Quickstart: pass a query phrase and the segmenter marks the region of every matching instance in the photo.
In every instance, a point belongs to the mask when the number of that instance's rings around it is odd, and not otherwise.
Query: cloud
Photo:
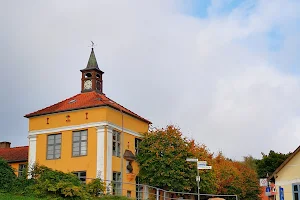
[[[89,53],[89,43],[92,39],[97,45],[95,51],[100,68],[104,71],[104,91],[106,95],[141,115],[151,120],[155,126],[164,126],[168,123],[174,123],[180,126],[185,134],[208,146],[213,151],[221,150],[229,157],[239,159],[244,155],[250,154],[259,157],[261,151],[267,152],[271,149],[284,152],[293,151],[299,144],[297,123],[299,119],[299,75],[289,70],[297,63],[297,55],[299,38],[294,36],[300,31],[293,26],[299,22],[299,2],[275,0],[272,4],[262,1],[247,1],[225,12],[221,12],[231,1],[213,1],[208,9],[208,18],[198,18],[188,14],[190,4],[186,5],[183,1],[126,1],[116,3],[111,1],[36,1],[21,3],[16,7],[13,1],[7,2],[0,10],[4,17],[0,19],[1,31],[1,69],[5,76],[0,81],[3,86],[1,109],[5,114],[0,124],[4,131],[0,134],[1,140],[11,140],[14,145],[27,144],[27,120],[22,115],[49,105],[80,92],[80,70],[86,66]],[[268,48],[269,42],[268,33],[275,28],[281,31],[281,45],[275,53]]]

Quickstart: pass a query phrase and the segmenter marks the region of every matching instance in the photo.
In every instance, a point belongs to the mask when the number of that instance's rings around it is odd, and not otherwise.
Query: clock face
[[[92,89],[92,81],[90,80],[86,80],[84,83],[84,89]]]

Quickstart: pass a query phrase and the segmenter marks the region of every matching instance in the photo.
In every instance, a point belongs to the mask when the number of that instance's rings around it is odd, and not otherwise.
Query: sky
[[[184,135],[206,145],[211,152],[222,151],[225,156],[238,160],[248,155],[260,158],[261,152],[268,153],[271,149],[280,152],[287,153],[296,149],[300,143],[300,72],[299,68],[300,22],[300,0],[294,0],[249,0],[161,0],[145,1],[131,0],[123,1],[95,0],[79,1],[39,0],[18,1],[1,1],[0,14],[0,58],[1,76],[0,83],[2,87],[0,102],[1,115],[0,126],[0,141],[10,141],[13,146],[28,145],[28,120],[24,115],[53,104],[76,94],[80,93],[81,75],[80,69],[85,68],[89,57],[91,40],[96,44],[95,51],[99,67],[104,73],[104,93],[112,99],[140,115],[152,121],[154,127],[164,127],[169,124],[173,124],[181,128]]]

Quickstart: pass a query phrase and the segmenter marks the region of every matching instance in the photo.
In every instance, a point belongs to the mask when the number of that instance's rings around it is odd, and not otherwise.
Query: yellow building
[[[7,162],[13,169],[17,177],[23,176],[22,175],[27,165],[28,155],[28,146],[23,146],[13,147],[9,146],[12,144],[10,142],[2,141],[4,142],[0,142],[0,158],[1,158],[7,161]]]
[[[104,72],[99,69],[94,52],[93,47],[89,59],[86,69],[81,70],[82,75],[81,82],[81,93],[53,105],[29,114],[25,115],[29,120],[29,166],[37,163],[48,167],[66,172],[73,172],[84,182],[97,177],[108,181],[120,181],[130,183],[137,183],[138,166],[135,160],[135,156],[138,151],[138,145],[143,133],[147,132],[151,122],[120,105],[106,96],[103,92],[103,76]],[[116,184],[116,191],[135,198],[135,184]]]
[[[284,200],[300,200],[300,145],[274,172],[269,179],[273,179],[275,180],[276,190],[276,199],[281,200],[280,196],[281,192],[284,196]]]

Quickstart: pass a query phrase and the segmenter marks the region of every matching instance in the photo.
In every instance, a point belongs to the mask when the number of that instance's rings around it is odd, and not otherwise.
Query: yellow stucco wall
[[[41,164],[54,169],[60,170],[64,172],[81,171],[86,171],[87,178],[96,178],[96,159],[97,139],[96,128],[92,127],[84,130],[88,130],[87,154],[86,156],[72,157],[72,131],[68,131],[58,132],[62,134],[61,149],[61,159],[48,160],[46,159],[47,149],[47,134],[43,134],[37,135],[37,146],[36,159],[37,163]]]
[[[283,187],[284,189],[284,198],[289,200],[293,200],[293,196],[292,191],[293,191],[292,184],[295,183],[299,183],[300,185],[300,153],[298,153],[277,173],[277,178],[275,179],[277,192],[277,196],[276,199],[279,199],[279,186]]]
[[[47,143],[47,134],[37,134],[36,151],[36,161],[40,164],[48,167],[66,172],[77,171],[87,171],[87,178],[96,178],[97,146],[97,127],[92,127],[88,129],[88,151],[87,156],[76,157],[72,157],[72,134],[72,130],[57,132],[62,134],[61,153],[61,159],[49,160],[46,159]],[[99,107],[97,108],[85,109],[67,112],[53,114],[42,116],[33,117],[29,119],[29,131],[34,131],[65,127],[70,126],[79,125],[96,122],[108,122],[121,127],[122,125],[122,115],[120,111],[107,107]],[[123,113],[123,128],[138,133],[143,133],[147,132],[149,127],[148,123],[145,122]],[[105,150],[104,155],[104,178],[106,178],[106,159],[112,159],[112,171],[120,172],[121,160],[119,157],[112,156],[112,158],[107,158],[107,153],[106,149],[108,148],[107,139],[107,129],[105,129],[104,141],[104,146]],[[135,136],[128,133],[124,129],[124,135],[123,152],[128,149],[135,153]],[[131,196],[135,197],[135,185],[124,184],[123,189],[123,194],[126,195],[127,191],[125,190],[131,190]],[[135,183],[135,178],[130,181],[126,173],[126,161],[124,158],[123,163],[123,181],[128,182]],[[136,162],[132,163],[134,169],[133,173],[138,175],[138,166]],[[70,115],[70,122],[66,121],[66,115]],[[88,113],[88,119],[86,119],[86,113]],[[47,125],[47,117],[48,118],[48,124]]]
[[[97,108],[85,109],[59,113],[53,114],[34,117],[30,118],[29,121],[29,131],[56,128],[67,126],[71,126],[83,124],[88,123],[106,121],[106,114],[107,108],[103,107],[99,107]],[[68,115],[70,116],[70,120],[68,123],[66,120],[66,116]],[[86,113],[88,113],[88,119],[86,119]],[[48,122],[50,123],[48,125],[47,123],[47,118],[49,118]]]

